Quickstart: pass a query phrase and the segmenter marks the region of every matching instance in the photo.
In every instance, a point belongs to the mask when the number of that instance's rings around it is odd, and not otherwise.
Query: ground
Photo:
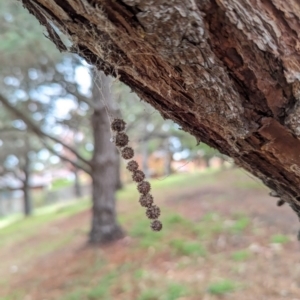
[[[299,222],[287,205],[280,208],[276,206],[276,199],[268,196],[268,191],[259,181],[252,178],[242,170],[229,170],[177,175],[164,179],[152,181],[152,188],[155,201],[162,209],[164,229],[161,233],[151,232],[143,209],[139,207],[137,202],[138,194],[133,185],[127,186],[118,194],[118,208],[121,223],[127,232],[127,236],[119,241],[104,247],[88,247],[86,243],[90,219],[89,203],[86,199],[67,206],[54,207],[44,210],[29,220],[21,220],[0,229],[0,300],[94,300],[98,299],[111,300],[173,300],[256,299],[300,299],[300,282],[299,243],[296,239]]]

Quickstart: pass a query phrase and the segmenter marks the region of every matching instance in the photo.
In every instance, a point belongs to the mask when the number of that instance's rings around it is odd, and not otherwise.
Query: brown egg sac
[[[147,181],[143,181],[139,183],[137,187],[138,191],[142,194],[145,195],[149,193],[151,189],[151,186],[149,182]]]
[[[122,132],[118,132],[115,137],[115,143],[117,147],[124,147],[124,146],[128,145],[129,140],[128,135]]]
[[[161,222],[159,220],[155,220],[151,222],[151,227],[153,231],[161,231],[162,227],[163,227]]]
[[[145,195],[141,195],[139,201],[141,205],[141,206],[146,207],[150,207],[153,203],[153,196],[151,194],[147,194]]]
[[[124,120],[116,118],[116,119],[113,120],[111,124],[111,129],[114,131],[119,132],[124,131],[124,130],[126,126],[126,122],[125,124]]]
[[[142,170],[138,170],[134,172],[132,176],[133,181],[138,182],[140,182],[144,180],[145,176],[144,172],[140,171]]]
[[[148,207],[146,211],[146,216],[150,219],[157,219],[160,215],[160,208],[158,206],[154,205],[149,207]]]
[[[137,162],[134,160],[130,161],[129,161],[126,168],[131,172],[133,172],[137,171],[139,166]]]
[[[126,147],[122,149],[121,154],[124,159],[129,160],[127,159],[132,159],[134,155],[134,150],[130,147]]]
[[[131,160],[134,157],[134,149],[128,146],[129,140],[128,136],[124,131],[127,124],[121,119],[114,119],[111,125],[111,129],[115,132],[114,137],[114,141],[116,146],[121,150],[121,154],[122,158],[126,160],[130,160],[127,164],[126,168],[132,173],[132,177],[133,181],[138,183],[137,185],[137,189],[141,195],[139,201],[142,207],[146,207],[146,216],[150,219],[152,219],[151,227],[153,231],[160,231],[162,228],[162,223],[156,219],[160,216],[161,212],[159,207],[153,204],[153,196],[149,193],[151,189],[151,185],[148,181],[144,181],[145,175],[143,171],[139,170],[139,164],[134,160]]]

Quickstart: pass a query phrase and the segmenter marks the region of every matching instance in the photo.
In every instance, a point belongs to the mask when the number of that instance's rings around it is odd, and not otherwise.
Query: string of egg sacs
[[[128,135],[124,131],[126,127],[126,123],[121,119],[114,119],[111,124],[111,129],[115,132],[114,140],[115,144],[120,150],[122,158],[126,160],[130,160],[127,164],[126,168],[132,173],[132,177],[133,181],[137,183],[137,189],[141,195],[139,201],[142,207],[146,207],[146,216],[152,220],[151,225],[151,229],[154,231],[160,231],[162,228],[162,223],[158,219],[160,215],[160,209],[158,206],[154,205],[153,196],[150,194],[151,186],[149,182],[144,180],[145,176],[144,172],[138,169],[139,167],[138,163],[134,160],[132,160],[134,156],[134,151],[131,147],[127,146],[129,141]]]

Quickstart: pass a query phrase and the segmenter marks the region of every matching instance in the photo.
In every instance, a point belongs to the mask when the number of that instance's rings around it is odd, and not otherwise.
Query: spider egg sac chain
[[[122,158],[126,160],[130,160],[127,164],[126,169],[132,173],[132,177],[133,181],[137,183],[137,191],[141,194],[139,200],[141,206],[146,208],[146,216],[152,220],[150,226],[153,231],[158,231],[162,230],[162,223],[158,219],[161,213],[160,208],[153,204],[153,196],[149,193],[151,189],[151,186],[149,182],[144,180],[145,179],[145,175],[143,171],[139,170],[139,164],[135,160],[131,160],[134,156],[134,150],[128,145],[129,141],[129,137],[124,131],[126,127],[126,123],[123,119],[115,118],[111,124],[111,128],[114,133],[113,141],[116,146],[120,150]]]

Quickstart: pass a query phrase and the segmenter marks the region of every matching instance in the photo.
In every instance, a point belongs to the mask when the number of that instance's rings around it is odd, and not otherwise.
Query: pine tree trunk
[[[94,137],[94,151],[92,161],[92,199],[93,203],[92,212],[92,226],[90,234],[90,242],[93,244],[102,244],[116,240],[123,237],[123,232],[117,222],[116,213],[116,200],[115,195],[117,187],[119,166],[118,155],[115,150],[115,145],[111,142],[110,121],[107,114],[107,110],[113,114],[112,106],[105,107],[103,100],[108,106],[113,100],[110,90],[112,79],[106,76],[101,72],[99,75],[94,77],[94,82],[93,95],[95,106],[94,112],[92,118],[92,125]]]
[[[149,148],[148,143],[149,145],[149,139],[144,137],[148,136],[147,135],[147,125],[148,125],[150,120],[150,116],[146,114],[144,117],[141,130],[142,136],[141,135],[142,157],[142,171],[144,172],[145,176],[146,179],[151,177],[152,174],[150,173],[149,164]]]
[[[116,148],[117,161],[116,172],[117,176],[116,189],[119,190],[123,188],[123,185],[121,175],[121,161],[119,153],[117,149]]]
[[[24,184],[23,189],[23,193],[24,209],[24,215],[26,216],[30,216],[32,213],[32,208],[30,192],[28,185],[26,188]]]
[[[296,210],[299,210],[300,198],[300,46],[299,38],[300,26],[300,5],[298,0],[259,0],[255,1],[243,0],[176,0],[172,1],[152,0],[76,0],[59,1],[55,0],[23,0],[24,5],[47,27],[50,37],[59,49],[76,52],[100,69],[117,76],[136,91],[142,99],[153,105],[166,118],[172,119],[197,138],[234,159],[235,163],[258,177]],[[74,46],[68,50],[49,24],[54,24],[72,40]]]
[[[32,213],[32,200],[30,191],[30,187],[29,183],[30,179],[30,160],[27,153],[25,160],[24,171],[23,191],[23,195],[24,211],[24,215],[26,216],[30,216]]]
[[[164,140],[165,152],[164,171],[164,175],[167,176],[171,175],[172,171],[171,165],[172,163],[172,154],[170,150],[170,145],[169,138],[168,138]]]
[[[145,176],[145,178],[150,178],[150,173],[149,166],[148,161],[149,163],[149,155],[148,144],[148,140],[143,140],[142,143],[142,171],[144,172]]]
[[[81,187],[80,180],[78,173],[78,169],[76,168],[75,167],[74,174],[75,178],[74,183],[74,187],[75,197],[77,198],[81,198],[82,196],[82,191]]]
[[[119,152],[119,151],[115,146],[115,151],[117,156],[116,169],[117,179],[116,186],[117,190],[119,190],[123,188],[123,185],[121,175],[121,160]],[[118,102],[119,99],[120,101],[120,96],[115,96],[114,99],[115,97],[114,101],[110,102],[110,106],[115,118],[122,118],[122,115],[118,104],[114,102]]]

